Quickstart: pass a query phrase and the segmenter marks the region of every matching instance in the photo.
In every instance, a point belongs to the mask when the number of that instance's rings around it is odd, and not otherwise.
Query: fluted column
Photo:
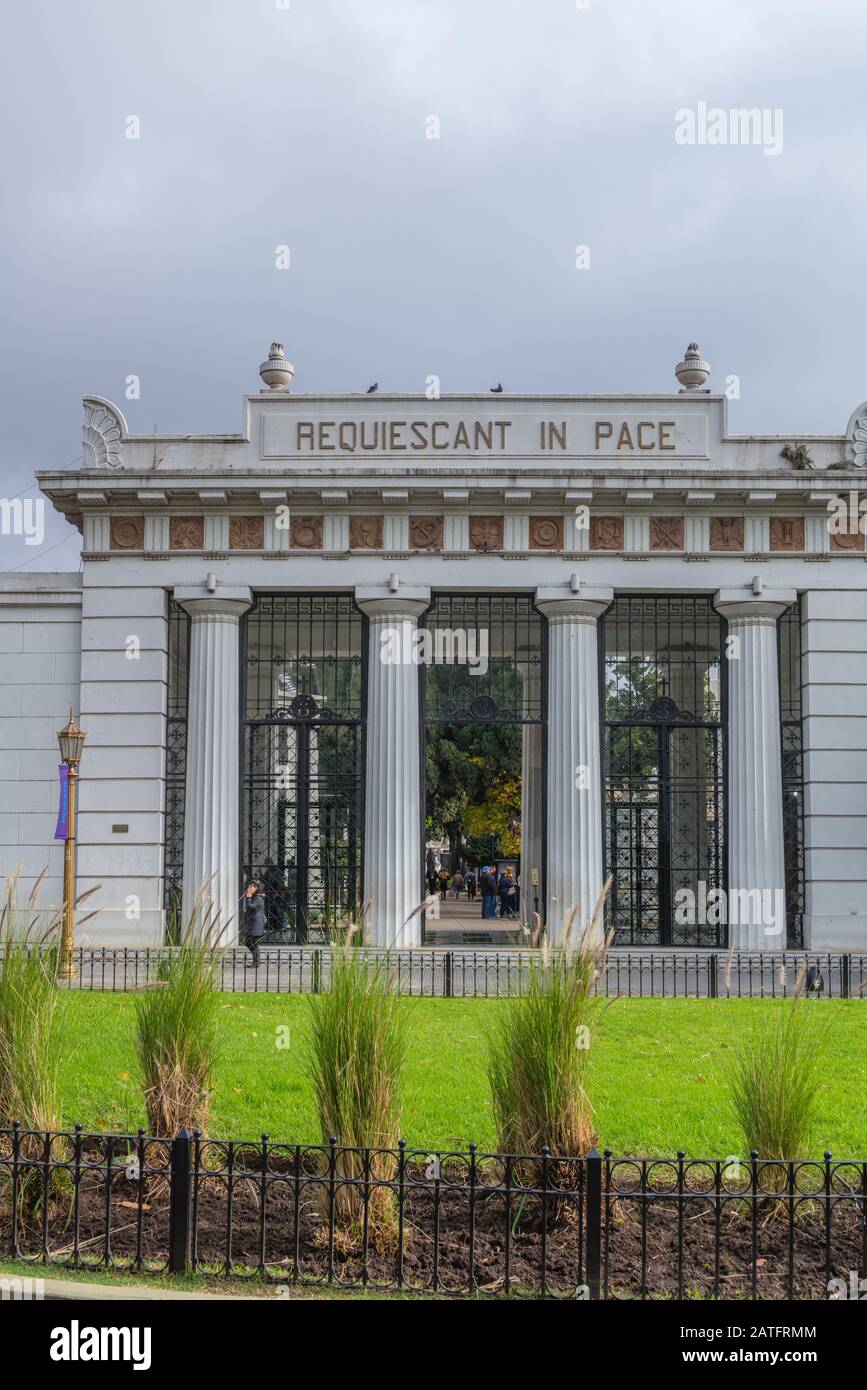
[[[575,931],[590,921],[603,884],[602,792],[599,709],[598,620],[613,597],[611,589],[582,589],[567,598],[562,588],[537,589],[537,606],[548,618],[548,671],[546,939],[561,943],[566,922],[575,908]]]
[[[423,917],[417,910],[422,899],[421,826],[422,810],[420,748],[419,671],[414,640],[418,619],[431,602],[427,588],[403,586],[396,593],[384,588],[363,586],[356,590],[356,602],[369,619],[369,648],[367,696],[364,864],[364,898],[367,909],[367,940],[377,946],[420,946]]]
[[[780,707],[777,644],[777,620],[786,607],[797,599],[795,591],[766,591],[754,596],[741,590],[722,590],[715,596],[715,606],[728,623],[727,643],[728,699],[728,915],[729,945],[739,950],[785,948],[785,884]]]
[[[202,885],[207,884],[201,903],[219,928],[221,944],[233,943],[238,937],[239,904],[239,619],[251,604],[251,593],[246,587],[220,585],[212,594],[202,587],[174,589],[174,597],[191,617],[184,835],[183,912],[186,925]]]

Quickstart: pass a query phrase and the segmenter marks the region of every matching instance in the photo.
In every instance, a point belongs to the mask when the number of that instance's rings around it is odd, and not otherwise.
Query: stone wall
[[[46,870],[37,903],[46,911],[62,904],[63,842],[53,840],[59,796],[57,733],[67,720],[70,708],[79,709],[82,577],[76,574],[0,574],[0,877],[20,871],[19,902],[25,901],[41,871]]]
[[[867,951],[867,593],[861,590],[810,591],[804,596],[802,637],[804,741],[807,943],[816,949],[828,946]]]

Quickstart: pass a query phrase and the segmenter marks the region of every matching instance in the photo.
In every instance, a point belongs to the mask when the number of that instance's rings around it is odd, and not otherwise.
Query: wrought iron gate
[[[361,894],[365,620],[348,595],[308,596],[275,595],[258,597],[245,623],[243,703],[243,875],[263,882],[270,939],[308,940],[311,932],[325,936],[336,921],[358,913]]]
[[[613,876],[609,910],[617,945],[723,946],[726,938],[725,911],[715,892],[726,887],[725,842],[725,671],[722,655],[723,624],[708,598],[697,596],[678,598],[641,596],[617,598],[603,621],[602,659],[603,667],[606,872]]]

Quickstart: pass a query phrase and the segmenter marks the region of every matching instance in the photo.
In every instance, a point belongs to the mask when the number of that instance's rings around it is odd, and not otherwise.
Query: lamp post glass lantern
[[[68,798],[64,861],[63,913],[59,969],[58,973],[62,978],[71,979],[76,975],[73,961],[75,886],[75,831],[76,787],[79,764],[86,735],[76,723],[71,709],[68,724],[57,733],[61,759],[68,770],[67,793]]]

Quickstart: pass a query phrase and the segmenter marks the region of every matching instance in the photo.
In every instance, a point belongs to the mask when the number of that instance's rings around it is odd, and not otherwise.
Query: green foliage
[[[56,922],[49,927],[48,938],[39,930],[35,911],[35,891],[24,911],[15,906],[15,880],[9,880],[0,914],[0,1080],[0,1126],[8,1128],[15,1119],[28,1129],[57,1129],[61,1127],[60,1073],[68,1055],[67,1013],[56,976],[57,954],[48,943],[58,927]]]
[[[407,1019],[383,962],[366,960],[364,954],[347,948],[333,952],[330,989],[326,994],[308,996],[309,1016],[307,1071],[314,1092],[322,1143],[336,1137],[339,1144],[354,1148],[396,1148],[400,1136],[401,1090],[408,1043]],[[366,1205],[372,1240],[381,1247],[391,1245],[397,1232],[393,1196],[389,1189],[372,1187],[366,1195],[361,1187],[344,1185],[364,1177],[363,1160],[358,1154],[337,1151],[337,1175],[344,1180],[334,1194],[336,1217],[344,1240],[353,1245],[361,1233]],[[392,1161],[385,1157],[371,1157],[371,1177],[391,1176]],[[325,1187],[316,1190],[324,1202],[329,1199]]]
[[[756,1150],[762,1159],[797,1159],[808,1154],[816,1123],[823,1038],[818,1029],[811,1005],[798,989],[790,1003],[770,1014],[762,1015],[749,1036],[742,1041],[734,1054],[727,1077],[731,1102],[746,1151]],[[765,1170],[772,1187],[774,1177],[784,1179],[783,1170]]]
[[[136,1000],[136,1050],[150,1133],[157,1137],[174,1136],[182,1128],[205,1131],[212,1096],[214,1071],[219,1049],[218,1015],[220,1004],[214,985],[217,958],[210,930],[201,927],[198,911],[194,910],[176,954],[172,958],[166,979],[147,990]]]
[[[802,442],[786,443],[781,451],[781,457],[788,461],[796,471],[804,471],[814,466],[808,446]]]
[[[315,1094],[323,1141],[333,1136],[342,1144],[353,1146],[389,1146],[398,1141],[400,1125],[400,1086],[407,1048],[406,1021],[384,963],[366,959],[363,953],[346,949],[333,952],[330,987],[327,993],[307,996],[309,1009],[308,1072]]]
[[[504,1152],[533,1155],[546,1146],[554,1156],[585,1155],[596,1141],[587,1081],[590,1050],[606,1000],[593,992],[603,966],[607,945],[599,929],[607,884],[591,921],[574,940],[567,929],[565,946],[554,951],[545,947],[531,961],[527,994],[509,1001],[488,1037],[488,1069],[499,1148]]]
[[[467,843],[472,861],[491,856],[491,835],[497,838],[496,853],[517,854],[520,844],[522,733],[520,724],[499,725],[432,725],[428,726],[425,746],[426,802],[426,832],[428,839],[446,835],[454,846]]]
[[[601,1142],[619,1154],[671,1156],[680,1148],[695,1157],[725,1156],[744,1152],[726,1086],[730,1058],[760,1020],[789,1007],[782,999],[624,998],[610,1008],[589,1057],[588,1083]],[[213,1137],[251,1139],[267,1130],[275,1140],[312,1141],[320,1134],[305,1047],[295,1044],[306,1026],[309,1004],[306,995],[242,992],[220,994],[221,1047],[208,1133]],[[489,1152],[497,1147],[484,1047],[485,1034],[509,1003],[499,998],[402,998],[409,1040],[403,1090],[401,1133],[414,1148],[464,1148],[471,1140]],[[68,1001],[73,1020],[70,1059],[60,1078],[64,1124],[83,1123],[87,1129],[132,1132],[147,1121],[133,1069],[135,994],[73,990]],[[864,999],[833,1001],[819,998],[806,1001],[812,1016],[830,1021],[824,1043],[815,1140],[806,1157],[819,1156],[825,1147],[846,1158],[867,1157],[867,1010]],[[292,1046],[275,1050],[276,1028],[289,1026]]]

